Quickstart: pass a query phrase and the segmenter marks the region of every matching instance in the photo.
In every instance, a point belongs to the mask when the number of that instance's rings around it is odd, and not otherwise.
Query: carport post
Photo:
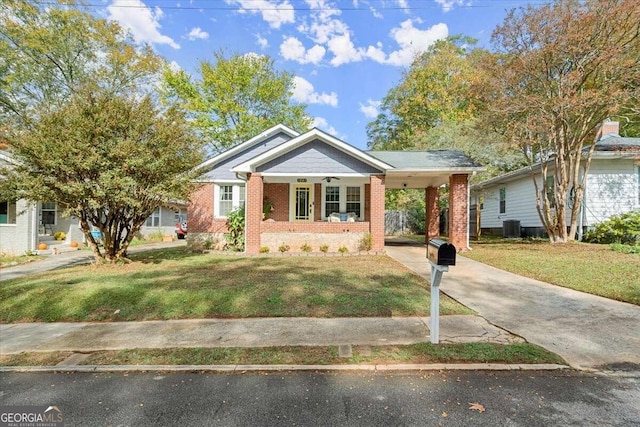
[[[434,344],[439,344],[439,309],[440,305],[439,290],[440,281],[444,272],[448,272],[448,266],[438,265],[429,260],[431,267],[431,290],[430,329],[430,342]]]

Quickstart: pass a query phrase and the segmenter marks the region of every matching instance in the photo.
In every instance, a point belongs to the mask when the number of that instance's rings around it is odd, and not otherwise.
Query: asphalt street
[[[0,375],[0,405],[56,405],[64,415],[64,426],[440,426],[640,426],[640,372],[611,376],[572,371],[450,371],[446,372],[378,373],[285,373],[205,374],[121,373],[117,374],[75,373],[42,374],[8,373]]]

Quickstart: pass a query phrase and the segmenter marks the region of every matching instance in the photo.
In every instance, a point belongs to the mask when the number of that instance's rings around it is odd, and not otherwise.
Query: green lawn
[[[340,358],[337,346],[313,347],[218,348],[137,349],[113,351],[95,351],[81,364],[86,365],[224,365],[247,364],[269,365],[276,364],[304,364],[311,365],[346,364],[387,364],[410,363],[542,363],[567,364],[562,358],[536,345],[523,343],[505,345],[485,343],[445,344],[418,343],[420,344],[393,346],[353,346],[352,358]],[[64,360],[72,354],[68,352],[52,352],[50,353],[27,353],[0,356],[0,366],[17,366],[54,365]]]
[[[0,282],[0,322],[107,321],[197,318],[284,317],[348,317],[429,315],[429,284],[411,271],[385,256],[305,257],[249,257],[190,253],[180,248],[150,251],[132,255],[133,262],[127,265],[105,266],[91,265],[47,272],[40,275]],[[471,314],[470,310],[443,295],[441,299],[441,314]]]
[[[608,245],[600,245],[575,242],[567,244],[551,244],[545,241],[528,241],[505,239],[493,239],[477,242],[471,242],[472,251],[464,253],[464,256],[501,269],[557,285],[633,304],[640,305],[640,254],[627,254],[612,251]]]

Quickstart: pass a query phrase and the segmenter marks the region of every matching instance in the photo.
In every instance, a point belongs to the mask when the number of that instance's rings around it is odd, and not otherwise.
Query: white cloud
[[[309,63],[318,64],[323,58],[326,52],[325,48],[319,45],[315,45],[307,51],[301,41],[294,37],[287,37],[280,46],[280,54],[285,59],[294,61],[303,64]]]
[[[108,19],[116,21],[124,28],[130,31],[137,42],[144,42],[154,44],[166,44],[175,49],[181,48],[171,37],[164,35],[160,32],[161,26],[159,22],[163,15],[162,9],[156,6],[153,10],[139,0],[113,0],[112,4],[107,6],[108,14]],[[137,7],[131,10],[131,6]]]
[[[336,36],[329,40],[327,44],[329,50],[334,56],[330,62],[332,65],[337,66],[347,63],[361,61],[365,55],[363,48],[356,48],[350,38],[350,33],[345,33],[339,36]]]
[[[453,7],[457,6],[461,6],[465,4],[465,0],[434,0],[436,1],[436,3],[440,4],[444,12],[446,12],[450,11]]]
[[[168,66],[171,71],[176,72],[180,71],[182,69],[180,65],[175,61],[171,61]]]
[[[417,54],[425,51],[434,43],[438,40],[448,37],[448,28],[446,24],[442,23],[436,24],[425,30],[421,30],[413,26],[413,21],[409,19],[401,23],[400,27],[397,27],[391,30],[391,36],[399,45],[400,49],[391,53],[386,62],[392,65],[402,66],[406,66],[410,65]]]
[[[335,107],[338,105],[338,96],[334,91],[329,94],[324,92],[320,93],[316,92],[312,84],[304,78],[295,75],[294,80],[294,87],[292,99],[299,102],[310,104],[323,104]]]
[[[238,4],[240,7],[239,12],[242,13],[261,14],[263,20],[267,22],[271,28],[277,29],[281,27],[282,24],[294,22],[294,9],[288,0],[285,0],[280,3],[270,0],[225,0],[229,4]]]
[[[204,31],[199,27],[196,27],[192,28],[188,35],[187,34],[188,39],[193,41],[198,39],[203,40],[205,40],[209,38],[209,33],[205,31]]]
[[[374,101],[370,99],[369,98],[366,105],[360,103],[360,111],[368,118],[375,118],[378,116],[381,103],[380,101]]]
[[[267,39],[259,35],[256,35],[257,41],[259,46],[263,49],[265,49],[269,47],[269,43]]]
[[[328,121],[325,118],[321,117],[315,117],[311,126],[312,128],[314,127],[322,130],[334,136],[338,137],[338,132],[334,127],[329,125]]]

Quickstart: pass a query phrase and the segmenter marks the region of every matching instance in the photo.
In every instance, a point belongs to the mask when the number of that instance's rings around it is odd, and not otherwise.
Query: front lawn
[[[471,243],[472,251],[464,253],[465,257],[511,272],[557,285],[633,304],[640,305],[640,254],[627,254],[611,250],[610,246],[575,242],[567,244],[551,244],[547,241],[532,240],[494,239]]]
[[[199,318],[286,317],[335,317],[428,316],[430,303],[428,282],[386,256],[307,257],[249,257],[190,253],[183,247],[132,254],[132,264],[113,266],[83,266],[47,272],[39,275],[0,282],[0,322],[107,321]],[[443,295],[441,299],[441,314],[471,314],[470,310]]]

